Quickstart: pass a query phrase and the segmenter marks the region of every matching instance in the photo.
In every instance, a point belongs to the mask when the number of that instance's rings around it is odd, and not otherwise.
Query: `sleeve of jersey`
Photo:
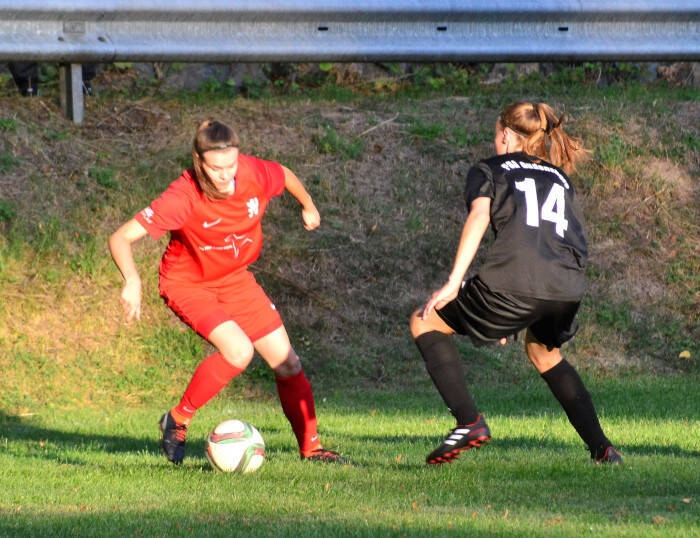
[[[492,171],[487,164],[480,162],[470,168],[465,185],[464,197],[468,209],[472,203],[476,198],[483,197],[487,197],[493,199],[495,195],[495,190]]]
[[[152,201],[150,205],[139,212],[134,217],[147,231],[151,237],[157,239],[170,231],[180,229],[183,225],[193,206],[195,193],[190,182],[181,177],[170,185],[159,197]]]
[[[252,162],[256,170],[256,177],[263,188],[266,196],[270,199],[283,193],[285,188],[285,178],[282,166],[278,163],[251,157]]]

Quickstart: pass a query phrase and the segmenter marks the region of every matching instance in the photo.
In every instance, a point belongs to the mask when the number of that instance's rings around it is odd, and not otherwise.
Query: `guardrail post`
[[[81,64],[70,63],[72,64],[60,64],[59,69],[60,99],[62,111],[65,117],[70,118],[75,124],[81,124],[84,118],[84,98],[83,89],[82,68]]]

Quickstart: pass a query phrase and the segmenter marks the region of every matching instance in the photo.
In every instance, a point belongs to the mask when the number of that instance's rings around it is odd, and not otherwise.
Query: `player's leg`
[[[457,422],[457,426],[451,431],[441,445],[427,456],[426,461],[430,464],[446,463],[456,459],[461,451],[480,446],[490,440],[490,431],[484,419],[479,413],[466,383],[462,361],[453,339],[454,332],[433,310],[426,319],[421,318],[422,309],[413,313],[410,319],[410,327],[417,347],[425,363],[426,369],[443,400]]]
[[[334,452],[324,449],[319,439],[314,397],[311,385],[304,373],[300,359],[292,347],[285,326],[281,326],[270,333],[258,339],[254,343],[255,349],[274,371],[279,398],[283,411],[291,426],[297,440],[302,459],[329,462],[344,463],[344,459]]]
[[[483,417],[478,411],[465,382],[461,359],[452,337],[454,333],[468,336],[478,345],[505,341],[505,337],[513,335],[530,325],[537,311],[530,301],[506,294],[494,292],[477,276],[467,280],[460,290],[457,297],[437,311],[432,311],[426,319],[422,319],[420,310],[414,313],[410,321],[411,330],[417,346],[423,357],[428,371],[440,394],[457,421],[457,427],[450,433],[441,446],[432,452],[427,459],[428,463],[440,464],[455,459],[462,450],[478,446],[490,440],[490,430]]]
[[[230,320],[222,323],[212,330],[207,339],[218,351],[205,358],[195,371],[184,393],[181,402],[173,409],[172,413],[189,421],[197,410],[205,405],[248,366],[253,356],[253,346],[247,336],[235,322]]]
[[[281,326],[274,331],[254,342],[255,349],[274,371],[277,389],[282,409],[294,432],[302,455],[307,454],[316,449],[322,448],[318,437],[314,398],[311,386],[303,371],[300,359],[292,347],[285,328]]]
[[[252,358],[253,348],[247,337],[233,321],[227,321],[213,330],[208,339],[216,348],[226,350],[224,355],[220,350],[208,356],[199,365],[195,371],[178,404],[161,417],[160,426],[162,434],[161,448],[170,461],[177,464],[182,462],[185,452],[185,444],[187,429],[197,410],[204,406],[234,378],[243,371]]]
[[[38,73],[39,71],[37,62],[10,62],[8,66],[19,91],[22,96],[36,96],[38,93]]]
[[[168,290],[168,305],[199,334],[205,337],[217,350],[200,364],[187,388],[179,405],[174,408],[173,413],[178,418],[191,419],[195,411],[207,403],[234,378],[247,368],[254,355],[253,340],[281,325],[282,321],[274,307],[250,274],[243,274],[233,285],[213,291],[195,287],[188,289],[178,285],[176,290]]]
[[[178,404],[162,416],[160,422],[160,429],[162,433],[161,448],[171,462],[178,464],[184,459],[187,429],[197,410],[206,404],[235,377],[244,370],[252,359],[254,350],[251,341],[239,325],[231,319],[231,315],[220,307],[213,294],[197,287],[186,287],[179,285],[167,290],[164,296],[169,306],[180,318],[197,332],[207,338],[218,351],[205,358],[196,369]]]
[[[605,435],[602,429],[591,397],[578,373],[572,365],[562,358],[559,347],[548,347],[540,342],[529,329],[526,334],[525,345],[527,356],[545,381],[553,394],[564,410],[570,422],[591,452],[591,458],[600,463],[609,463],[618,464],[622,463],[622,459]]]
[[[471,424],[478,419],[479,413],[467,386],[461,357],[456,347],[453,336],[454,332],[433,310],[425,321],[421,316],[422,309],[413,313],[410,319],[410,328],[416,345],[425,363],[426,369],[443,400],[459,424]]]

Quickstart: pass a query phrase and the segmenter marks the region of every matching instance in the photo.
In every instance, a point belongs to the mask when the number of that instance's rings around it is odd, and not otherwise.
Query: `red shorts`
[[[169,281],[161,278],[160,293],[168,306],[186,323],[206,339],[215,328],[227,321],[234,321],[253,342],[272,332],[284,324],[274,305],[260,285],[256,281],[253,274],[248,271],[242,271],[226,279],[225,285],[211,286],[199,283],[195,284]]]

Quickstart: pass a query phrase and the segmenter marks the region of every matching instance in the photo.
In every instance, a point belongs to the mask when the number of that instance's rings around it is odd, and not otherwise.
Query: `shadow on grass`
[[[146,454],[158,457],[164,467],[176,467],[167,460],[160,450],[160,438],[156,423],[143,437],[73,432],[32,424],[30,419],[7,414],[0,411],[0,439],[10,442],[19,441],[23,443],[18,449],[6,447],[5,454],[11,454],[14,449],[17,456],[50,460],[73,465],[81,465],[85,463],[85,453],[123,454]],[[205,457],[205,439],[200,436],[189,436],[187,443],[187,469],[197,468],[201,462],[201,470],[212,471]],[[266,446],[266,456],[269,459],[283,456],[292,453],[296,458],[298,454],[296,446]],[[266,435],[274,436],[289,433],[278,428],[266,426],[265,431]]]
[[[696,449],[679,446],[674,440],[672,427],[665,423],[676,421],[681,429],[700,420],[700,400],[696,392],[697,380],[683,376],[650,376],[642,378],[609,378],[586,381],[597,408],[605,431],[626,457],[663,455],[694,458],[700,457],[700,446]],[[317,394],[319,421],[322,438],[351,437],[350,444],[371,443],[379,447],[411,443],[423,444],[427,453],[440,443],[450,426],[443,431],[435,431],[445,426],[419,426],[407,435],[396,436],[374,435],[372,431],[372,418],[377,413],[385,419],[415,417],[417,422],[428,419],[449,419],[449,415],[436,392],[428,383],[421,387],[401,392],[376,390],[337,391],[330,395]],[[160,454],[158,427],[155,418],[141,436],[74,432],[49,427],[30,417],[15,416],[0,411],[1,440],[29,442],[18,449],[23,455],[63,461],[75,454],[78,462],[80,451],[111,454],[145,453]],[[492,417],[493,440],[488,450],[515,449],[560,451],[571,447],[571,442],[544,433],[536,437],[522,437],[502,427],[494,428],[498,417],[517,420],[540,419],[545,416],[565,422],[564,413],[543,382],[533,375],[524,382],[510,385],[479,385],[472,388],[477,403],[487,418]],[[647,421],[653,424],[657,419],[663,431],[663,443],[631,442],[617,442],[613,425],[619,421]],[[325,421],[326,416],[340,418],[341,422],[361,419],[367,422],[360,436],[337,426],[334,432]],[[204,438],[189,436],[187,453],[198,457],[204,453]],[[281,426],[265,425],[266,437],[292,437],[284,421]],[[268,444],[269,457],[296,451],[294,446]]]
[[[89,434],[77,432],[69,432],[32,424],[32,419],[8,414],[0,411],[0,424],[2,428],[2,437],[10,441],[18,440],[35,443],[28,446],[24,455],[42,457],[53,459],[59,456],[66,449],[76,450],[87,449],[94,451],[98,449],[106,453],[127,453],[150,452],[159,449],[155,439],[143,437],[137,437],[114,435]]]
[[[16,516],[0,522],[0,534],[7,537],[18,536],[50,537],[61,536],[76,536],[75,529],[97,528],[92,536],[99,536],[102,530],[108,536],[185,536],[230,537],[325,538],[336,537],[351,538],[398,537],[428,537],[465,536],[465,527],[453,529],[429,529],[424,527],[417,530],[412,530],[389,523],[369,525],[363,522],[342,520],[334,521],[332,516],[325,516],[323,521],[304,516],[287,517],[286,521],[260,516],[225,513],[179,519],[170,524],[162,523],[174,519],[167,513],[154,511],[141,513],[138,517],[116,513],[100,513],[98,525],[94,515],[50,516],[21,519]],[[498,535],[505,538],[522,538],[522,530],[509,531],[499,530]],[[492,530],[469,530],[469,536],[492,536]]]
[[[606,432],[627,459],[636,456],[667,456],[700,459],[700,450],[679,446],[670,434],[664,438],[663,444],[651,444],[646,441],[617,443],[613,423],[620,420],[643,421],[676,421],[688,423],[697,421],[700,408],[693,381],[677,377],[651,378],[640,381],[607,380],[589,385],[598,409],[605,409],[601,421]],[[86,451],[113,454],[141,453],[160,454],[159,433],[155,423],[141,436],[133,436],[72,432],[34,424],[31,419],[0,412],[1,439],[30,442],[22,448],[23,455],[71,463],[71,455]],[[492,429],[493,439],[486,450],[501,450],[505,453],[515,450],[566,452],[571,449],[571,435],[565,440],[554,435],[530,436],[513,435],[506,427],[493,428],[500,417],[519,420],[539,419],[546,416],[559,421],[566,420],[563,412],[544,384],[537,382],[520,386],[479,390],[478,399],[487,418],[493,417]],[[410,394],[389,394],[384,391],[365,391],[361,394],[339,393],[323,401],[319,415],[331,414],[349,421],[358,416],[371,416],[378,408],[383,416],[415,416],[417,422],[423,418],[450,418],[436,393],[430,389]],[[325,426],[321,415],[321,433],[324,438],[351,437],[351,443],[390,447],[411,444],[425,445],[426,454],[442,441],[447,431],[436,431],[436,425],[420,426],[408,435],[374,435],[370,429],[360,435]],[[188,438],[188,456],[201,459],[204,468],[208,468],[204,455],[204,438]],[[269,444],[267,448],[268,459],[290,453],[296,454],[296,447]],[[265,436],[275,437],[288,435],[290,430],[268,424],[264,426]],[[582,458],[589,455],[581,441]],[[75,456],[75,463],[80,463],[80,457]],[[163,458],[163,465],[170,464]],[[371,466],[369,462],[361,465]]]

